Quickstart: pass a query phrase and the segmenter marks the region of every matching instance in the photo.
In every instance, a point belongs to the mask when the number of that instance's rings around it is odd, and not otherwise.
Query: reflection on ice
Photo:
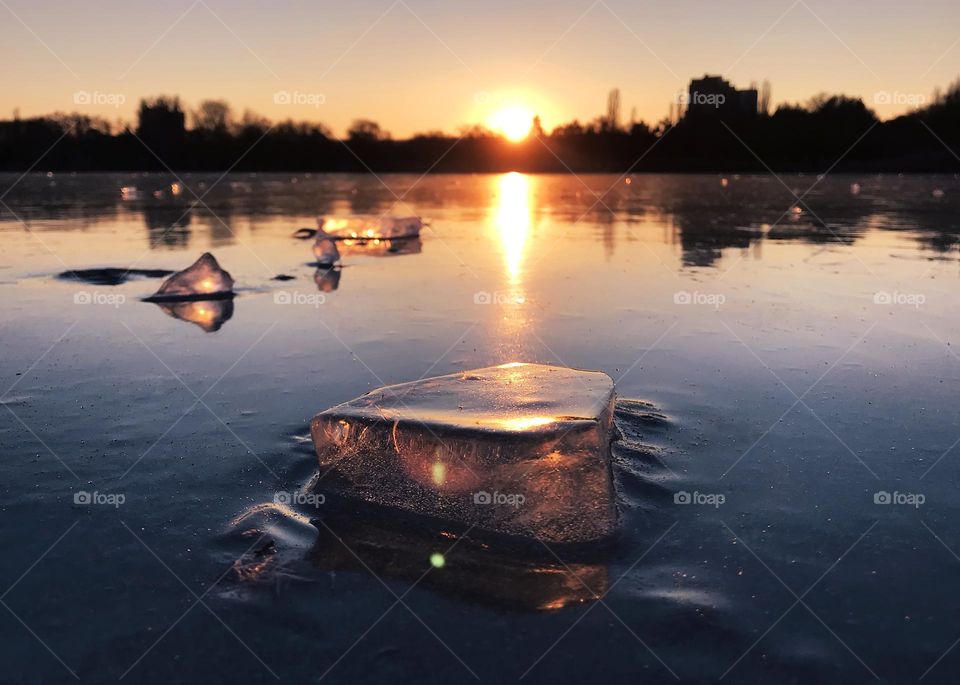
[[[341,255],[374,256],[378,257],[411,254],[419,254],[422,250],[422,240],[418,238],[384,239],[346,239],[338,241]]]
[[[325,515],[317,523],[319,535],[309,556],[313,564],[325,571],[373,571],[376,575],[413,581],[422,578],[420,586],[457,599],[489,605],[511,611],[540,611],[561,609],[572,604],[590,601],[605,594],[610,584],[606,564],[572,561],[561,564],[543,550],[541,555],[530,549],[522,554],[501,549],[441,527],[360,517],[347,512],[338,512],[332,515]]]
[[[521,280],[523,263],[532,226],[532,201],[529,175],[512,172],[498,178],[497,201],[493,222],[497,229],[503,253],[508,280],[511,285],[517,285]]]
[[[318,414],[310,425],[322,472],[332,471],[335,477],[328,480],[350,496],[435,517],[470,524],[489,531],[559,543],[577,543],[606,538],[615,532],[617,518],[611,479],[609,451],[614,393],[612,380],[603,373],[532,364],[513,363],[382,388]]]
[[[342,270],[338,268],[318,268],[314,275],[314,279],[319,291],[323,293],[328,293],[337,290],[341,278]]]
[[[234,304],[232,299],[226,299],[218,299],[156,302],[157,306],[167,314],[177,319],[196,324],[206,332],[213,332],[219,330],[223,324],[233,316]]]
[[[233,578],[241,584],[266,586],[275,589],[300,581],[311,582],[316,571],[370,573],[384,579],[418,580],[418,586],[461,601],[473,602],[515,612],[555,610],[604,597],[610,586],[604,550],[565,550],[562,564],[535,541],[525,545],[503,545],[460,527],[417,516],[398,516],[395,511],[328,498],[321,507],[271,502],[252,506],[233,520],[232,526],[247,553],[233,565]],[[250,540],[263,537],[262,542],[249,551]]]
[[[387,239],[410,238],[419,236],[423,224],[420,217],[401,217],[370,215],[354,215],[349,217],[327,216],[318,217],[318,226],[320,233],[340,239],[352,238],[357,239]]]

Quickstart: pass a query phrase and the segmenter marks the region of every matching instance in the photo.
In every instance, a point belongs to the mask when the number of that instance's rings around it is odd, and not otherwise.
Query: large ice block
[[[188,268],[173,274],[165,281],[154,295],[146,299],[154,301],[202,299],[212,299],[232,296],[234,282],[229,273],[222,269],[213,255],[208,252],[202,255]]]
[[[615,386],[605,373],[525,363],[512,363],[381,388],[315,415],[310,428],[320,463],[323,489],[332,488],[374,503],[474,525],[483,530],[559,543],[578,543],[606,538],[615,531],[617,519],[609,455]]]
[[[336,216],[318,216],[318,226],[320,233],[339,239],[389,239],[412,238],[419,236],[422,225],[421,217],[404,217],[369,215],[353,215],[344,217]]]

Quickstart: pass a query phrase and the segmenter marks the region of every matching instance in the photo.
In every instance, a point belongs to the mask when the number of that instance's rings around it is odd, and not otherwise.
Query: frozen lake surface
[[[960,565],[960,424],[958,420],[960,183],[954,176],[645,176],[478,176],[197,175],[172,175],[0,175],[0,244],[2,517],[3,681],[106,682],[436,682],[717,682],[953,682],[960,663],[960,606],[954,596]],[[621,528],[615,541],[596,548],[500,547],[433,519],[366,515],[313,482],[318,460],[308,433],[311,416],[378,387],[518,361],[601,370],[617,383],[616,424],[625,438],[612,449]],[[317,269],[311,241],[291,237],[297,227],[315,228],[317,215],[420,215],[429,221],[417,239],[337,243],[343,269]],[[184,269],[208,250],[235,281],[235,299],[148,304],[166,272]]]

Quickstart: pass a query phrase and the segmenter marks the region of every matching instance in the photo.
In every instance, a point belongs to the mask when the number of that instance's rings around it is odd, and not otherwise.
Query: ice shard
[[[486,531],[542,540],[551,543],[579,543],[604,539],[615,533],[617,518],[610,462],[614,392],[613,382],[605,373],[525,363],[512,363],[381,388],[317,414],[311,422],[311,432],[320,463],[323,486],[372,503],[472,525]]]
[[[213,299],[229,297],[233,296],[233,288],[234,282],[229,273],[222,269],[212,254],[206,252],[196,262],[186,269],[175,273],[168,278],[154,295],[147,299],[151,301],[158,301],[204,299]]]
[[[397,239],[418,237],[423,224],[420,217],[403,217],[368,215],[355,215],[346,217],[330,216],[322,216],[318,218],[318,226],[320,234],[325,234],[336,239]]]
[[[324,267],[330,267],[337,263],[340,259],[340,253],[335,242],[331,239],[321,234],[318,237],[313,247],[313,251],[315,256],[317,265]]]

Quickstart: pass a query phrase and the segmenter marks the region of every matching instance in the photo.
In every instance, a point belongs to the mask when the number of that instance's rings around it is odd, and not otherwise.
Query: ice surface
[[[534,364],[514,363],[385,387],[315,415],[310,428],[322,470],[324,488],[334,487],[366,501],[469,524],[490,531],[560,543],[576,543],[606,538],[615,531],[616,517],[609,451],[612,427],[614,386],[607,374]]]
[[[335,242],[331,239],[320,233],[313,247],[313,251],[318,265],[328,267],[333,265],[340,260],[340,253]]]
[[[196,262],[186,269],[175,273],[166,280],[155,294],[148,299],[153,301],[172,300],[209,299],[227,297],[232,295],[234,282],[230,274],[221,268],[211,253],[204,253]]]
[[[349,217],[327,216],[318,217],[318,226],[320,233],[339,239],[386,239],[411,238],[419,236],[422,225],[421,217],[401,217],[370,215],[354,215]]]

